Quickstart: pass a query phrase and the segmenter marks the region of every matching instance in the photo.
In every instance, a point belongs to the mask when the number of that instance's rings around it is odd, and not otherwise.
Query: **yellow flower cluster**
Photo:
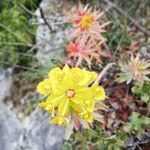
[[[51,70],[48,74],[49,78],[44,80],[38,84],[37,88],[38,92],[44,95],[47,95],[47,99],[43,102],[40,102],[39,105],[49,112],[50,112],[52,116],[52,120],[49,122],[52,123],[61,125],[62,124],[66,124],[70,122],[72,116],[75,115],[79,118],[82,119],[87,122],[92,122],[93,120],[93,113],[95,105],[97,101],[105,99],[105,93],[103,88],[96,83],[92,84],[92,86],[88,86],[96,79],[97,75],[95,72],[91,72],[77,67],[73,68],[69,68],[69,66],[65,64],[65,68],[61,69],[57,67]]]

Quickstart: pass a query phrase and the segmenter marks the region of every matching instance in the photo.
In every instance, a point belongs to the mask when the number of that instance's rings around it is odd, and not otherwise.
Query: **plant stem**
[[[99,83],[100,81],[105,75],[110,68],[114,65],[115,65],[114,61],[113,63],[110,63],[106,65],[106,66],[98,76],[94,82],[95,83]]]

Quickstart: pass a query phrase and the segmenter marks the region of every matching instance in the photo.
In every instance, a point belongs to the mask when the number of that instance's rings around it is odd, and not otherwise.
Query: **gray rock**
[[[140,54],[143,58],[144,56],[144,59],[148,60],[150,63],[150,46],[149,45],[146,47],[142,47],[140,51]]]
[[[20,121],[19,121],[14,112],[13,112],[5,105],[3,101],[5,97],[6,97],[10,90],[12,83],[12,69],[9,69],[5,70],[1,70],[0,73],[0,86],[1,84],[0,93],[0,150],[10,150],[11,147],[11,150],[16,150],[17,144],[18,139],[19,139],[22,132],[22,129]]]
[[[28,121],[26,121],[26,131],[25,131],[22,139],[23,139],[20,143],[20,148],[22,148],[24,150],[60,150],[62,145],[65,129],[57,126],[53,125],[50,126],[48,122],[49,120],[49,114],[43,114],[41,111],[41,109],[37,108],[32,114]]]
[[[8,95],[12,84],[12,69],[10,68],[11,69],[4,70],[0,70],[0,88],[1,86],[0,91],[0,104],[3,103],[4,98]]]
[[[49,122],[49,116],[47,113],[43,114],[41,110],[38,108],[34,111],[30,117],[25,119],[25,121],[21,123],[16,116],[15,113],[8,109],[6,105],[2,104],[1,106],[0,104],[0,138],[0,150],[10,150],[10,146],[12,150],[60,150],[62,146],[64,137],[65,129],[65,128],[60,127],[53,125],[49,125],[48,120]]]
[[[58,0],[43,0],[40,5],[44,13],[45,17],[50,25],[52,29],[52,30],[49,29],[47,25],[46,26],[41,16],[39,9],[37,9],[37,11],[35,13],[37,17],[38,23],[36,38],[37,48],[38,50],[36,55],[38,60],[43,64],[47,64],[48,61],[49,63],[52,59],[56,59],[61,60],[64,58],[64,46],[65,38],[69,32],[64,23],[60,23],[64,21],[63,17],[58,13],[56,12],[58,7],[59,7],[60,3]],[[55,12],[57,13],[54,13]],[[51,15],[52,14],[54,15]]]
[[[22,133],[22,126],[20,122],[17,118],[15,114],[16,113],[14,113],[10,110],[9,110],[7,106],[3,104],[0,104],[0,150],[10,150],[11,147],[11,150],[16,150],[18,143],[17,143]]]

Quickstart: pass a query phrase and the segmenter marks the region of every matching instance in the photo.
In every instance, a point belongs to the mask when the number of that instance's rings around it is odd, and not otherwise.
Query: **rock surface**
[[[20,148],[24,149],[25,150],[60,150],[63,140],[64,133],[64,129],[59,127],[59,128],[55,126],[50,126],[48,122],[49,119],[48,114],[42,114],[42,113],[38,107],[32,114],[28,121],[26,120],[27,121],[26,125],[26,129],[20,142]]]
[[[12,84],[12,69],[9,69],[5,70],[1,70],[0,73],[0,86],[1,84],[0,93],[0,150],[9,150],[11,147],[11,150],[16,150],[17,145],[17,141],[18,141],[21,135],[22,131],[21,123],[20,122],[17,118],[14,112],[13,112],[5,105],[3,101],[4,99],[7,95],[8,94]]]
[[[4,70],[0,70],[0,88],[1,86],[0,91],[0,104],[3,103],[4,98],[8,95],[12,84],[12,69],[10,68],[11,69]]]
[[[1,104],[0,107],[0,150],[10,150],[11,147],[11,150],[16,150],[18,142],[17,144],[17,142],[19,139],[22,133],[22,126],[20,122],[17,118],[16,115],[3,104]]]
[[[48,24],[51,26],[52,30],[50,30],[46,24],[45,24],[43,19],[41,18],[41,14],[39,9],[37,9],[37,11],[35,13],[37,17],[38,23],[36,38],[37,48],[38,50],[36,55],[39,61],[43,64],[44,64],[55,58],[56,59],[63,59],[64,55],[64,48],[65,37],[67,36],[68,32],[68,30],[63,22],[64,20],[60,14],[56,12],[58,7],[59,7],[60,3],[58,0],[43,0],[40,5],[41,9],[42,8],[44,15],[47,20]],[[52,14],[54,15],[51,15]]]

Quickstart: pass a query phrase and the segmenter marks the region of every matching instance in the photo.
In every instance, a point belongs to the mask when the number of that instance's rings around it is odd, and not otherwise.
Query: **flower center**
[[[71,42],[67,47],[67,51],[70,53],[74,54],[79,52],[79,45]]]
[[[73,97],[75,95],[75,91],[71,89],[68,89],[66,92],[66,96],[69,98]]]
[[[93,16],[90,14],[86,14],[82,16],[79,24],[81,28],[81,29],[86,30],[90,27],[94,20],[94,16]]]

